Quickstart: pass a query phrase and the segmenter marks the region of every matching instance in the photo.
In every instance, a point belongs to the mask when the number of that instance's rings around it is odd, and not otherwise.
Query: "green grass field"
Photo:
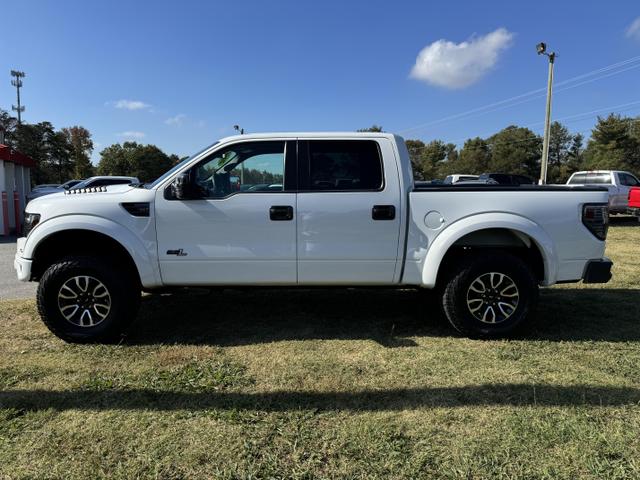
[[[571,285],[542,290],[537,326],[526,337],[509,341],[474,341],[456,336],[422,293],[411,291],[350,290],[274,291],[227,291],[223,293],[144,297],[140,319],[122,345],[67,345],[50,334],[38,319],[33,301],[0,302],[0,478],[453,478],[476,479],[640,478],[640,224],[622,221],[610,229],[607,254],[615,260],[614,280],[605,286]]]

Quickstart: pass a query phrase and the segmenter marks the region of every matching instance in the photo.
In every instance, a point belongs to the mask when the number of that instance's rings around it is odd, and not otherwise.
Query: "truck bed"
[[[552,192],[599,191],[607,191],[606,187],[584,186],[550,185],[522,185],[518,186],[506,185],[480,184],[475,185],[471,184],[462,185],[450,184],[430,184],[426,185],[418,185],[414,186],[413,191],[417,192],[422,191],[485,191],[490,192],[513,191],[542,192]]]
[[[582,221],[582,207],[587,204],[607,204],[606,188],[586,186],[570,187],[562,185],[527,185],[517,186],[495,185],[454,185],[417,186],[409,195],[409,219],[404,276],[405,283],[431,284],[424,276],[425,266],[435,263],[428,257],[440,249],[446,251],[451,245],[449,239],[459,239],[468,233],[480,230],[508,230],[525,234],[524,241],[535,245],[542,252],[547,252],[544,285],[548,285],[561,281],[570,281],[582,278],[586,260],[604,255],[604,244],[588,231]]]

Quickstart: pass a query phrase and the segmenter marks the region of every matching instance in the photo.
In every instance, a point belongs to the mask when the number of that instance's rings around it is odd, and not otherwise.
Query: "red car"
[[[640,187],[632,187],[629,192],[628,199],[628,208],[630,213],[636,216],[640,219]]]

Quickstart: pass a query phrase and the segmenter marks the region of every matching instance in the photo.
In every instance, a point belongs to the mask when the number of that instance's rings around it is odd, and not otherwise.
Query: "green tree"
[[[548,161],[547,180],[548,183],[560,183],[561,179],[564,175],[566,170],[562,168],[569,159],[569,153],[572,143],[573,137],[567,128],[558,122],[552,122],[550,128]]]
[[[50,124],[43,123],[35,125],[25,124],[21,124],[15,128],[12,135],[11,146],[22,153],[30,157],[35,161],[36,165],[31,174],[32,180],[36,183],[48,183],[53,180],[47,168],[47,137],[53,134],[53,129]]]
[[[584,169],[584,138],[582,134],[579,133],[574,135],[572,139],[571,145],[567,154],[567,162],[560,167],[560,174],[559,183],[565,183],[574,171],[575,172]]]
[[[460,152],[458,160],[454,166],[456,171],[451,171],[447,174],[457,173],[478,174],[484,173],[488,171],[491,158],[491,150],[486,140],[479,137],[466,140]]]
[[[133,172],[132,175],[137,177],[143,182],[149,182],[154,180],[172,167],[173,163],[171,158],[155,145],[144,145],[135,150],[132,157]]]
[[[586,166],[591,169],[611,169],[628,170],[637,173],[640,169],[640,140],[635,134],[635,124],[637,119],[625,117],[615,114],[611,114],[605,118],[598,117],[598,121],[594,128],[585,153]]]
[[[496,172],[528,175],[535,179],[539,174],[539,166],[541,155],[542,139],[528,128],[518,127],[512,125],[502,130],[488,139],[487,142],[491,150],[491,158],[487,169]]]
[[[0,143],[3,143],[11,148],[15,148],[14,139],[15,129],[17,125],[17,119],[9,114],[7,111],[0,109],[0,129],[4,134],[4,141]]]
[[[426,144],[422,143],[422,147],[417,145],[414,151],[415,160],[411,163],[415,164],[414,176],[419,179],[429,180],[437,178],[449,158],[454,162],[457,157],[457,151],[455,145],[451,143],[447,144],[440,140],[434,140]],[[416,171],[419,175],[415,175]]]
[[[70,146],[64,134],[60,131],[56,132],[50,122],[41,122],[37,124],[28,124],[24,123],[16,126],[12,135],[12,147],[32,158],[36,163],[36,167],[33,172],[32,178],[35,183],[41,183],[64,182],[69,178],[73,169]]]
[[[370,127],[362,129],[358,129],[357,132],[383,132],[383,127],[375,124]]]
[[[48,162],[49,170],[57,183],[63,183],[72,176],[74,165],[71,155],[71,146],[67,140],[66,135],[61,131],[54,131],[52,135],[48,139]]]
[[[97,166],[97,171],[98,175],[116,175],[127,176],[132,172],[133,168],[130,162],[128,149],[130,151],[132,145],[138,145],[134,142],[125,142],[124,145],[118,144],[114,144],[104,149],[99,153],[101,157]]]
[[[420,160],[421,162],[421,156],[425,146],[424,142],[420,140],[414,140],[410,139],[405,141],[406,146],[408,150],[414,177],[414,179],[419,180],[423,180],[424,178],[422,174]]]
[[[169,169],[173,164],[175,157],[170,157],[154,145],[142,145],[135,142],[125,142],[122,144],[114,144],[104,149],[100,152],[101,158],[97,168],[99,175],[115,175],[136,176],[143,182],[148,182],[153,180]]]
[[[71,159],[74,165],[74,176],[77,178],[84,178],[93,176],[94,168],[90,160],[91,153],[93,152],[93,144],[90,133],[86,128],[79,126],[74,126],[67,128],[63,128],[62,131],[70,147],[70,153]]]

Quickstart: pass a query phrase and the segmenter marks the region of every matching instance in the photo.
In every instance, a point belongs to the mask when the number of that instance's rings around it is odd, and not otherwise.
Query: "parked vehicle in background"
[[[499,185],[497,181],[496,181],[491,178],[484,178],[486,179],[481,179],[455,182],[455,185]]]
[[[113,185],[122,185],[135,184],[140,183],[138,177],[118,176],[95,176],[87,179],[75,185],[70,189],[83,189],[95,187],[99,187]]]
[[[57,188],[61,186],[60,184],[41,184],[33,187],[32,190],[40,189],[45,188]]]
[[[36,198],[47,195],[56,193],[60,193],[74,186],[83,181],[83,180],[74,179],[66,182],[60,185],[49,186],[43,185],[34,187],[26,196],[27,203]]]
[[[442,179],[434,179],[430,180],[415,180],[413,184],[417,187],[427,185],[443,185],[444,183]]]
[[[631,187],[629,191],[628,198],[628,213],[637,216],[640,222],[640,187]]]
[[[479,177],[478,175],[464,174],[451,174],[453,175],[448,175],[444,180],[443,184],[454,184],[463,181],[477,180]]]
[[[532,185],[536,183],[533,179],[527,176],[523,175],[514,174],[496,173],[484,173],[479,176],[479,180],[484,180],[491,179],[501,185],[510,185],[514,186],[523,185]]]
[[[67,341],[84,342],[116,339],[136,316],[142,290],[151,292],[189,286],[354,287],[421,288],[435,290],[450,324],[466,336],[502,337],[526,325],[533,318],[538,298],[538,287],[564,282],[606,283],[613,263],[603,256],[608,225],[607,192],[597,187],[414,184],[409,154],[404,139],[388,133],[341,133],[247,134],[226,138],[177,165],[152,183],[77,190],[40,198],[28,204],[23,238],[18,239],[14,266],[21,281],[39,281],[37,299],[40,316],[52,332]],[[430,316],[434,313],[424,305],[415,310]]]
[[[567,182],[567,185],[578,186],[595,186],[606,187],[609,193],[609,211],[613,214],[623,214],[627,212],[629,195],[629,192],[632,187],[640,186],[640,182],[637,177],[630,173],[625,171],[600,170],[594,171],[581,171],[573,173]]]

